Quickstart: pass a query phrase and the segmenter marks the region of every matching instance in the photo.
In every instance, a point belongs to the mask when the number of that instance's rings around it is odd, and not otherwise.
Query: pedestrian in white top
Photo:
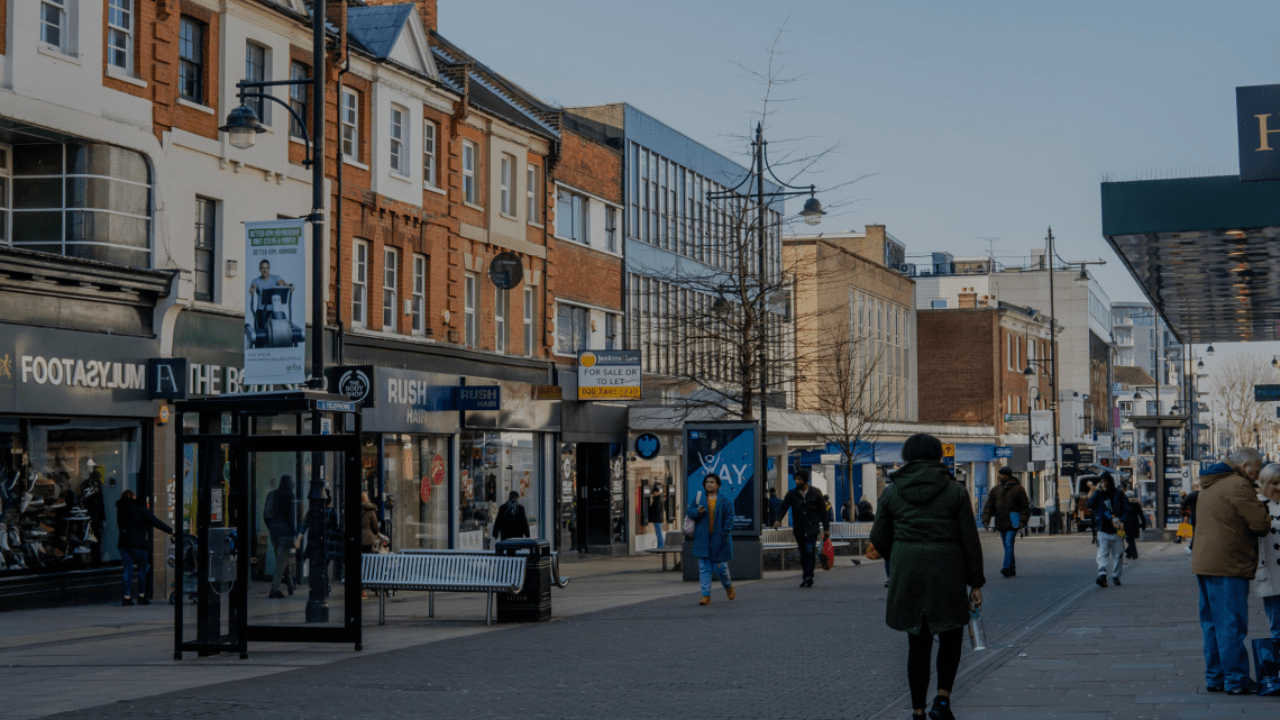
[[[1259,476],[1260,493],[1266,499],[1271,521],[1270,534],[1259,539],[1259,569],[1254,581],[1254,593],[1262,599],[1269,622],[1272,639],[1280,640],[1280,464],[1270,463],[1263,468]]]

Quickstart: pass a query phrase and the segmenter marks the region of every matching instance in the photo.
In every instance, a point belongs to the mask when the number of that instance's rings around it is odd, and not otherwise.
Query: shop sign
[[[1259,402],[1280,401],[1280,385],[1274,384],[1254,384],[1254,391],[1255,401]]]
[[[943,461],[950,470],[954,471],[955,465],[956,448],[955,444],[949,443],[943,443]]]
[[[358,367],[341,368],[336,372],[331,374],[336,377],[336,381],[331,387],[333,392],[349,397],[350,399],[366,408],[373,406],[375,401],[373,390],[373,377],[374,371],[372,366],[360,366]]]
[[[1110,434],[1100,434],[1097,435],[1097,450],[1101,452],[1111,453],[1112,449],[1113,436]]]
[[[501,409],[501,388],[497,386],[465,386],[457,387],[457,409],[463,411],[497,410]]]
[[[658,456],[661,450],[661,442],[658,436],[653,433],[643,433],[636,438],[635,445],[635,450],[638,457],[645,460],[650,460]]]
[[[0,412],[21,413],[68,413],[78,415],[109,415],[153,418],[158,405],[150,398],[147,368],[148,360],[158,354],[155,339],[150,339],[0,324]]]
[[[1280,85],[1236,87],[1239,166],[1241,181],[1280,180]]]
[[[757,480],[762,474],[758,425],[752,423],[690,424],[684,427],[686,452],[685,461],[687,495],[686,507],[695,507],[698,503],[698,494],[703,488],[703,479],[712,472],[721,479],[720,497],[733,503],[733,531],[737,535],[754,536],[759,534],[759,508],[760,486]]]
[[[153,358],[148,360],[148,372],[150,396],[155,399],[177,400],[186,399],[188,390],[187,383],[187,372],[188,362],[186,358]]]
[[[578,360],[578,400],[638,400],[641,396],[641,370],[639,350],[598,350],[580,352]]]
[[[494,285],[502,289],[512,289],[518,286],[523,278],[523,268],[519,256],[511,252],[501,252],[490,261],[489,276]]]
[[[1013,448],[1010,446],[994,446],[994,457],[998,459],[1012,458],[1013,454]]]
[[[459,388],[457,409],[462,410],[464,427],[476,429],[533,430],[558,432],[561,428],[560,402],[553,400],[537,400],[534,396],[534,385],[510,381],[498,381],[477,377],[466,377],[466,384]],[[481,408],[467,407],[468,403],[482,404]],[[466,397],[462,396],[461,391],[466,391]]]
[[[328,368],[327,374],[332,387],[362,407],[364,429],[369,432],[396,432],[434,434],[451,434],[457,431],[459,424],[456,404],[457,376],[422,372],[405,369],[363,365]]]
[[[306,349],[305,336],[307,291],[305,219],[246,222],[246,287],[244,356],[246,384],[296,384],[306,381]]]

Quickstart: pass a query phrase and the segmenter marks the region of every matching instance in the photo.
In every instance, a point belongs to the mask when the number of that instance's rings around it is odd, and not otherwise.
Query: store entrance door
[[[620,535],[625,531],[620,527],[625,524],[624,498],[621,485],[623,481],[616,464],[621,463],[621,457],[615,458],[609,443],[578,443],[577,448],[577,477],[579,494],[577,528],[578,547],[589,552],[612,552],[611,548],[622,542]]]

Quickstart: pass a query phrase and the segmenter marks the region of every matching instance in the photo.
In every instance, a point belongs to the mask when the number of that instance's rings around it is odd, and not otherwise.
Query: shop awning
[[[1238,175],[1130,182],[1105,182],[1101,187],[1103,234],[1182,343],[1280,340],[1280,244],[1280,182],[1241,182]]]

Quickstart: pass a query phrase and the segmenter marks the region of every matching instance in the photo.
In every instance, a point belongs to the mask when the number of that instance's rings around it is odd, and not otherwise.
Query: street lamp
[[[769,165],[763,133],[762,124],[758,122],[753,143],[752,165],[747,174],[738,185],[725,191],[708,191],[707,200],[736,199],[744,196],[737,191],[754,179],[757,217],[756,226],[758,249],[758,287],[757,291],[759,346],[760,420],[760,456],[763,461],[762,475],[767,474],[768,458],[767,434],[768,424],[768,389],[767,310],[766,289],[768,285],[766,227],[767,209],[765,199],[774,200],[809,195],[800,214],[806,225],[818,225],[825,212],[816,196],[816,186],[811,184],[807,188],[791,185],[778,178]],[[779,190],[766,192],[764,187],[766,171]],[[761,477],[759,484],[763,498],[765,478]],[[744,411],[751,412],[747,406]]]

